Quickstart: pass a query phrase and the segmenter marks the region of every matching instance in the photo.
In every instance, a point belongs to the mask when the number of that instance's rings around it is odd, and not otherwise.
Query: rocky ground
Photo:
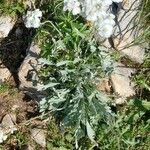
[[[33,38],[36,32],[32,29],[30,30],[25,28],[21,21],[16,18],[13,18],[9,16],[0,16],[0,59],[1,57],[0,66],[0,81],[2,84],[0,88],[0,131],[5,130],[6,134],[10,135],[17,130],[21,130],[28,133],[26,134],[31,137],[37,143],[44,149],[46,143],[46,139],[45,132],[43,129],[47,125],[42,122],[42,124],[38,114],[38,99],[42,97],[42,93],[37,93],[37,87],[33,86],[33,82],[32,77],[34,74],[34,66],[37,66],[37,59],[40,52],[41,51],[38,44],[32,42],[32,38]],[[131,80],[131,76],[136,73],[138,66],[143,62],[144,58],[145,50],[145,46],[141,45],[134,45],[133,42],[136,34],[140,34],[136,32],[138,31],[143,32],[138,29],[137,25],[138,21],[136,15],[137,14],[136,9],[138,5],[138,1],[135,2],[132,0],[128,3],[125,3],[124,8],[120,13],[118,17],[120,25],[122,32],[122,36],[121,38],[117,26],[114,35],[114,45],[117,49],[121,56],[123,56],[121,60],[114,62],[115,69],[110,78],[103,79],[98,87],[98,89],[107,93],[114,93],[114,101],[117,105],[121,105],[125,103],[130,98],[136,95],[136,91],[135,84]],[[15,149],[17,145],[15,139],[11,138],[6,147],[10,144],[12,149]],[[31,150],[34,149],[31,144],[25,145],[25,149]],[[104,42],[106,47],[111,47],[108,41]],[[28,129],[23,129],[27,127],[21,125],[30,125]],[[134,5],[130,5],[134,3]]]

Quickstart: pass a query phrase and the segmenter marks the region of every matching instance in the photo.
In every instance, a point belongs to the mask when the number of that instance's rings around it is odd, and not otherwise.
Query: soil
[[[12,88],[8,89],[4,92],[0,93],[0,122],[4,116],[9,113],[16,113],[17,118],[17,122],[15,123],[20,123],[28,119],[37,114],[37,106],[36,102],[32,100],[28,97],[22,92],[17,89],[10,89]]]

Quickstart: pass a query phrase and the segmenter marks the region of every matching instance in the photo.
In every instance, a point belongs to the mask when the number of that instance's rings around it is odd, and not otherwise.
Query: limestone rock
[[[35,74],[34,69],[35,66],[37,66],[37,57],[41,50],[38,45],[37,45],[33,43],[32,42],[31,46],[28,51],[28,54],[24,60],[19,70],[19,73],[18,74],[20,82],[21,82],[20,87],[21,88],[35,88],[35,85],[34,87],[32,78]]]
[[[139,46],[133,46],[130,48],[126,48],[122,50],[122,54],[125,55],[127,55],[132,61],[140,63],[140,64],[143,63],[145,56],[145,49]]]
[[[126,67],[124,64],[118,62],[114,62],[114,72],[118,74],[122,75],[126,77],[130,77],[133,73],[135,73],[136,70],[135,69]]]
[[[2,120],[2,121],[0,125],[0,143],[2,143],[7,139],[8,135],[12,134],[18,129],[15,127],[16,119],[16,115],[14,114],[7,114],[7,116],[6,114]]]
[[[7,133],[12,133],[17,130],[15,126],[16,120],[16,115],[14,114],[9,114],[5,115],[3,119],[1,125],[2,123],[2,125],[5,129]]]
[[[113,37],[114,47],[118,50],[119,50],[121,55],[124,56],[126,56],[133,61],[138,63],[142,63],[144,59],[145,55],[145,47],[147,47],[147,45],[143,44],[136,42],[136,44],[134,44],[134,43],[142,32],[142,31],[139,26],[138,15],[138,8],[140,4],[140,0],[123,0],[123,9],[122,9],[119,11],[117,16],[119,24],[114,27],[114,32],[112,36]],[[111,48],[111,45],[108,39],[106,39],[103,45],[108,48]],[[120,26],[120,30],[119,28]]]
[[[114,71],[111,75],[112,86],[114,90],[114,92],[118,94],[121,97],[125,98],[135,95],[134,85],[135,84],[131,82],[130,78],[131,74],[135,72],[135,70],[130,68],[126,68],[123,64],[119,63],[116,63],[114,64],[115,68],[114,66]]]
[[[11,75],[10,71],[3,65],[1,61],[0,62],[1,66],[0,64],[0,82],[2,82],[6,81],[10,79]]]
[[[136,62],[141,63],[143,62],[145,53],[144,47],[142,44],[138,45],[137,44],[135,45],[133,44],[136,39],[137,39],[138,35],[142,32],[139,28],[138,23],[138,17],[137,12],[138,14],[138,9],[140,2],[139,0],[124,0],[123,4],[124,2],[123,8],[125,9],[121,9],[118,16],[119,25],[121,29],[121,33],[118,32],[120,32],[118,26],[116,26],[114,33],[115,38],[114,39],[115,45],[122,55],[127,55],[131,60]]]
[[[131,82],[130,79],[122,75],[116,74],[112,74],[111,77],[112,85],[115,92],[116,93],[120,96],[125,97],[129,97],[135,95],[135,92],[133,86],[130,82]]]
[[[40,145],[40,146],[44,148],[45,146],[46,148],[46,138],[44,130],[36,128],[32,128],[34,129],[31,129],[31,136],[36,143]]]
[[[0,19],[0,39],[3,38],[7,37],[9,33],[12,29],[15,24],[16,20],[13,18],[9,16],[1,16]]]
[[[32,65],[37,63],[36,59],[33,57],[29,55],[24,59],[24,60],[19,70],[19,74],[18,72],[20,83],[20,88],[28,88],[33,87],[32,78],[33,73],[33,69]]]
[[[126,98],[122,97],[115,99],[115,104],[117,105],[121,105],[125,103],[126,102]]]
[[[98,90],[104,92],[110,92],[111,90],[111,86],[109,80],[110,79],[105,78],[104,80],[103,78],[97,86]]]

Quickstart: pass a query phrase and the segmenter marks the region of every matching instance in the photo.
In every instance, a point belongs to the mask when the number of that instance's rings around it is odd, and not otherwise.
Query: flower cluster
[[[111,6],[113,2],[120,3],[118,2],[122,2],[122,0],[64,0],[64,11],[66,11],[67,10],[72,12],[74,16],[75,15],[79,14],[81,15],[88,21],[92,22],[98,31],[99,35],[105,38],[109,38],[112,34],[113,30],[113,26],[115,25],[115,21],[114,20],[115,16],[110,12],[110,6]]]
[[[0,143],[3,143],[3,140],[4,142],[7,138],[7,134],[6,136],[2,130],[0,130]]]
[[[27,28],[37,28],[41,25],[41,21],[42,13],[39,9],[35,9],[34,11],[27,11],[27,14],[23,17],[25,25]]]
[[[13,134],[16,130],[17,132],[17,128],[16,127],[11,125],[8,127],[4,129],[5,128],[1,127],[2,126],[4,125],[0,124],[0,139],[0,143],[3,143],[6,139],[7,141],[8,135]]]

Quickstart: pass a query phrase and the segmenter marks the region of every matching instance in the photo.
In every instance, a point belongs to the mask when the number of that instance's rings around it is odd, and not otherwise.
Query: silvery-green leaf
[[[81,33],[78,29],[74,27],[75,28],[73,28],[77,35],[81,36],[79,37],[85,38],[85,35]]]
[[[96,97],[95,96],[97,92],[98,91],[93,91],[95,92],[91,92],[93,93],[89,96],[88,97],[89,101],[90,101],[94,98],[92,97]]]
[[[93,54],[96,50],[96,47],[93,45],[92,46],[91,44],[90,49]]]
[[[55,65],[58,67],[64,65],[65,65],[71,62],[72,61],[63,61],[59,62]]]
[[[73,62],[75,64],[81,61],[81,59],[79,58],[75,58]]]
[[[48,65],[53,65],[53,63],[44,58],[40,58],[39,60],[38,58],[38,62],[41,64]]]
[[[49,83],[45,85],[39,85],[38,87],[38,91],[46,90],[47,89],[55,86],[59,84],[60,83]]]
[[[94,142],[95,142],[94,138],[95,136],[95,132],[92,128],[88,121],[86,123],[87,134],[90,140]]]

